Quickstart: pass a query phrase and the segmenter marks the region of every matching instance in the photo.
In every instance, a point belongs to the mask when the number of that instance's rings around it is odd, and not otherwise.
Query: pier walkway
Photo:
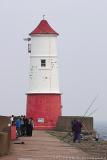
[[[48,134],[47,132],[43,131],[33,131],[33,136],[31,137],[22,137],[17,140],[18,141],[12,142],[11,150],[10,154],[2,157],[0,157],[0,160],[73,160],[88,159],[84,157],[89,157],[87,154],[80,150],[70,145],[59,140],[55,137]],[[20,144],[19,142],[22,142],[23,140],[24,144]],[[16,143],[18,144],[13,144]]]

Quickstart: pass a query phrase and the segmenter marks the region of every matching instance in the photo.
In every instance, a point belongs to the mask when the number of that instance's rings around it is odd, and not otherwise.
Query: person
[[[22,114],[20,120],[21,127],[20,125],[21,132],[21,136],[24,136],[24,122]]]
[[[32,136],[32,132],[34,124],[33,123],[33,119],[31,118],[29,118],[27,123],[27,127],[26,130],[27,136]]]
[[[82,122],[81,124],[80,120],[75,120],[72,122],[72,126],[73,138],[73,142],[76,142],[76,140],[80,143],[81,138],[80,133],[81,135]]]
[[[28,120],[26,116],[23,117],[24,125],[24,136],[28,135],[27,134],[27,126]]]
[[[74,125],[76,121],[75,118],[72,122],[71,120],[71,131],[74,132],[74,126],[76,125]]]
[[[15,120],[14,121],[14,116],[13,114],[10,118],[11,124],[12,126],[14,124]]]
[[[21,135],[21,129],[20,131],[21,123],[20,118],[19,116],[16,120],[16,124],[15,122],[16,125],[17,137],[20,137]]]

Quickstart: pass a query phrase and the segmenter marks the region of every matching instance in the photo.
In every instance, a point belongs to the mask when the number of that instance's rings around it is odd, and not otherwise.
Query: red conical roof
[[[42,19],[44,20],[41,20],[41,21],[37,27],[30,33],[30,35],[39,34],[51,34],[60,35],[55,31],[53,30],[46,20]]]

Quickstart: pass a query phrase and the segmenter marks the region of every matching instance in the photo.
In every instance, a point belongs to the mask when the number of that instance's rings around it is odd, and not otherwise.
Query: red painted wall
[[[59,94],[28,94],[27,97],[27,111],[26,113],[27,117],[32,117],[34,121],[35,127],[37,129],[51,129],[56,127],[56,124],[59,116],[61,116],[61,95]],[[39,118],[43,118],[44,119],[44,123],[39,122],[37,121],[41,119]]]

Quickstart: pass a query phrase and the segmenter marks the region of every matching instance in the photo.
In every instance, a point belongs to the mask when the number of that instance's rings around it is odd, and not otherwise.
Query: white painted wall
[[[28,93],[60,93],[59,88],[58,68],[58,61],[57,52],[57,48],[56,44],[57,36],[52,34],[51,35],[47,34],[38,35],[35,35],[31,36],[31,46],[30,61],[30,65],[29,82],[29,88]],[[46,65],[45,67],[41,67],[41,59],[45,59],[46,61]]]

